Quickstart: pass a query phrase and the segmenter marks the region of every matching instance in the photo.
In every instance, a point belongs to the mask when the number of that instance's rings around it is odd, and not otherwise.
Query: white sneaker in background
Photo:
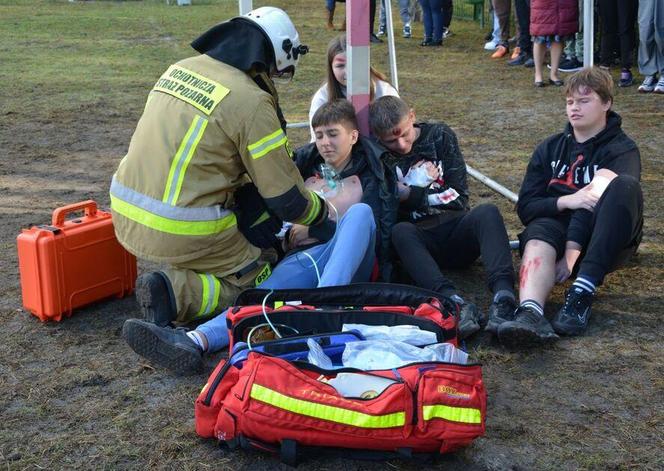
[[[498,44],[498,42],[494,42],[492,39],[492,41],[486,42],[484,46],[484,49],[490,51],[495,50]]]
[[[654,93],[660,94],[664,94],[664,77],[660,77],[660,78],[655,87],[654,88]]]
[[[645,76],[645,77],[642,83],[638,88],[638,92],[643,93],[648,93],[653,92],[657,83],[656,80],[656,75],[654,74],[652,75]]]

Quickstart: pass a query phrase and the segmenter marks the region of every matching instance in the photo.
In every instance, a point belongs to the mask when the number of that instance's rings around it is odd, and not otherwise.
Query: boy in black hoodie
[[[611,109],[613,84],[610,74],[598,68],[586,68],[571,77],[566,84],[566,111],[569,122],[564,132],[550,137],[539,145],[531,158],[520,192],[517,211],[526,228],[519,236],[522,253],[520,276],[520,305],[510,317],[490,319],[501,342],[513,345],[533,344],[557,338],[556,334],[579,335],[586,330],[595,291],[608,273],[626,261],[636,250],[641,239],[643,220],[643,200],[639,181],[641,168],[639,151],[635,143],[621,130],[621,117]],[[565,304],[549,324],[543,314],[545,302],[554,284],[563,282],[576,270],[577,276],[565,297]]]

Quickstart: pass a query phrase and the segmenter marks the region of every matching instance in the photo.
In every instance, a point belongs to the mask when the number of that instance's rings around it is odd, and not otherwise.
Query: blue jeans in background
[[[425,40],[441,41],[443,32],[443,19],[442,10],[443,0],[419,0],[420,5],[422,6],[423,14],[423,22],[425,34]]]

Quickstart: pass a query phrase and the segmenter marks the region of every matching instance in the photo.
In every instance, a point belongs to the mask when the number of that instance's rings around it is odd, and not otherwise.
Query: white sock
[[[578,276],[574,282],[573,282],[572,286],[586,291],[590,293],[594,293],[596,289],[596,286],[591,281],[586,278],[582,276]]]
[[[190,331],[186,332],[186,334],[197,346],[197,347],[203,351],[205,351],[204,343],[203,339],[200,334],[195,330]]]
[[[544,315],[543,307],[538,303],[536,301],[528,299],[530,300],[521,301],[520,307],[525,307],[529,308],[537,313],[542,316]]]

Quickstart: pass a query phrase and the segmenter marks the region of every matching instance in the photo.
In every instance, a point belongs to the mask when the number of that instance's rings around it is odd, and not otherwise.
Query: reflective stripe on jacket
[[[291,158],[287,138],[280,126],[273,97],[259,88],[248,74],[204,55],[183,60],[171,66],[159,79],[150,93],[142,116],[133,135],[127,154],[120,163],[111,185],[111,205],[117,237],[126,248],[141,258],[174,264],[198,258],[212,252],[228,252],[227,272],[231,274],[259,257],[259,249],[250,245],[237,229],[235,216],[231,211],[234,190],[251,179],[271,207],[284,206],[284,212],[298,222],[314,220],[320,211],[320,201],[308,192]]]

